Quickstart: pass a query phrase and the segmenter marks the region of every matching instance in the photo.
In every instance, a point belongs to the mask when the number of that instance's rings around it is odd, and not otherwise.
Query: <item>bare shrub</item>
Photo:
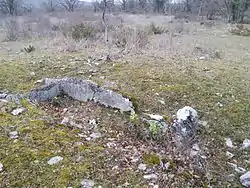
[[[155,35],[162,34],[167,32],[165,28],[157,25],[156,24],[152,22],[148,27],[149,34],[150,33],[151,33]]]
[[[233,28],[229,28],[231,29],[229,30],[232,34],[242,36],[250,36],[250,29],[249,29],[243,26],[245,25],[241,24],[235,24],[237,25]]]
[[[24,47],[25,52],[30,53],[34,51],[35,51],[35,47],[32,45],[27,46],[29,47]]]
[[[8,41],[14,41],[18,40],[19,37],[18,36],[19,34],[18,29],[19,31],[18,26],[17,20],[16,22],[14,19],[9,19],[11,20],[6,20],[4,23],[4,27],[5,39],[3,40]]]
[[[138,48],[140,49],[144,47],[148,44],[149,38],[149,33],[146,31],[140,28],[133,27],[119,26],[115,28],[115,29],[112,36],[113,42],[116,46],[117,47],[121,49],[127,49]]]
[[[71,35],[74,40],[78,41],[82,39],[94,38],[96,35],[98,31],[92,24],[81,23],[79,24],[78,24],[72,27]]]

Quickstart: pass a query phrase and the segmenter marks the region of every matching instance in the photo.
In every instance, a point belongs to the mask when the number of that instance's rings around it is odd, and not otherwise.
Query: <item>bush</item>
[[[143,48],[148,42],[148,33],[145,31],[139,28],[126,27],[122,26],[117,26],[119,27],[116,27],[112,36],[114,43],[118,48],[124,49],[130,46],[130,47],[134,47]]]
[[[231,28],[230,31],[232,34],[242,36],[250,36],[250,29],[249,29],[243,26],[245,25],[241,24],[237,24],[235,28]]]
[[[158,26],[154,23],[152,23],[150,24],[148,29],[149,33],[151,33],[155,35],[161,34],[166,32],[166,31],[163,27],[159,26]]]
[[[74,40],[79,41],[82,39],[94,38],[98,31],[96,28],[89,24],[79,23],[81,24],[78,24],[72,27],[72,30],[71,35]]]

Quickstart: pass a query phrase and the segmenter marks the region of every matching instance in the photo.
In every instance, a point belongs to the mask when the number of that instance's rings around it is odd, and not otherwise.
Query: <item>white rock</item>
[[[35,84],[38,84],[43,82],[45,80],[42,79],[40,80],[35,81]]]
[[[70,120],[68,117],[64,117],[62,121],[61,122],[62,125],[66,125],[69,124]]]
[[[227,147],[232,148],[234,147],[231,139],[229,138],[225,138],[226,143]]]
[[[159,102],[163,105],[165,105],[165,101],[163,100],[158,100],[158,102]]]
[[[26,109],[22,107],[23,108],[18,108],[12,111],[11,114],[16,116],[24,112]]]
[[[10,138],[15,139],[19,138],[18,137],[18,132],[17,131],[13,131],[9,133]]]
[[[95,119],[91,119],[93,120],[89,120],[89,124],[92,125],[97,125],[97,123]]]
[[[206,121],[199,121],[198,123],[204,127],[209,128],[208,122]]]
[[[36,75],[35,72],[30,72],[30,76],[35,76]]]
[[[88,141],[92,140],[91,139],[91,137],[86,137],[85,139]]]
[[[236,164],[228,162],[229,165],[233,168],[234,168],[234,170],[238,173],[245,173],[246,171],[247,170],[241,167],[238,167]]]
[[[243,141],[242,148],[245,149],[247,148],[250,147],[250,139],[246,139]]]
[[[159,115],[149,114],[145,114],[147,115],[152,119],[159,121],[163,120],[163,116]]]
[[[98,138],[102,137],[101,133],[97,132],[95,133],[90,134],[90,137],[95,138],[93,139]]]
[[[186,106],[183,108],[178,110],[177,113],[177,118],[179,122],[182,121],[188,120],[187,119],[190,115],[194,118],[197,118],[197,111],[191,107],[187,106]]]
[[[4,164],[0,163],[0,172],[4,171],[3,170],[3,165]]]
[[[229,159],[230,159],[235,156],[233,155],[235,154],[230,153],[232,152],[227,151],[226,154]]]
[[[199,154],[200,150],[199,146],[197,145],[199,144],[194,144],[191,150],[190,155],[192,157],[193,157]]]
[[[250,171],[247,172],[241,176],[240,177],[240,181],[242,185],[249,188],[250,186]]]
[[[146,170],[147,169],[146,164],[141,163],[141,164],[138,165],[138,169],[142,171]]]
[[[63,160],[63,157],[59,156],[54,156],[56,157],[52,157],[48,162],[49,165],[53,165]]]
[[[81,188],[92,188],[95,184],[96,183],[92,180],[84,179],[85,180],[81,181]]]
[[[155,179],[155,181],[158,177],[156,174],[150,174],[142,176],[145,177],[143,178],[148,180]]]
[[[200,60],[205,60],[207,58],[204,56],[199,57]]]
[[[154,185],[153,188],[159,188],[159,185]]]

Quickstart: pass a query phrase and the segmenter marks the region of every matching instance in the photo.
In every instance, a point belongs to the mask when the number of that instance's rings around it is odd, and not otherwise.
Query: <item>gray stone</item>
[[[93,180],[85,179],[82,181],[81,182],[81,188],[90,188],[94,187],[95,183]]]
[[[54,156],[56,157],[52,157],[47,163],[50,165],[53,165],[63,160],[63,157],[59,156]]]
[[[52,99],[57,96],[61,95],[61,93],[62,93],[60,88],[58,84],[51,84],[40,88],[32,90],[29,95],[29,98],[31,101],[38,102],[48,101]]]
[[[122,113],[123,112],[127,111],[134,112],[132,102],[128,100],[130,99],[125,98],[121,95],[117,93],[110,90],[105,89],[100,87],[100,88],[97,89],[94,95],[93,101],[98,103],[107,106],[105,107],[110,107],[119,109]]]
[[[242,185],[248,188],[250,187],[250,171],[247,172],[241,176],[240,177],[240,181]]]
[[[15,139],[16,139],[20,136],[18,136],[18,132],[17,131],[13,131],[9,133],[10,138]]]

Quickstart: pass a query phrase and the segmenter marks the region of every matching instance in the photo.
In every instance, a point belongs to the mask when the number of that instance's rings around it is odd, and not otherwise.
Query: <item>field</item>
[[[218,187],[242,187],[239,178],[242,173],[235,170],[231,163],[250,171],[250,149],[241,150],[243,140],[250,137],[249,123],[250,119],[250,37],[234,35],[228,31],[229,26],[221,21],[207,22],[201,25],[198,21],[177,20],[170,16],[142,15],[123,14],[119,15],[109,15],[109,45],[105,44],[103,28],[99,14],[87,14],[74,13],[70,14],[45,15],[38,17],[18,17],[15,21],[3,20],[0,29],[1,44],[0,49],[0,90],[6,90],[12,93],[23,93],[41,85],[36,81],[46,78],[74,77],[88,79],[133,99],[138,117],[146,113],[163,115],[170,122],[179,108],[190,106],[198,111],[199,119],[202,122],[196,139],[199,145],[204,160],[196,162],[186,155],[176,150],[165,140],[149,138],[140,134],[143,127],[140,121],[134,123],[129,115],[91,102],[79,102],[64,96],[47,103],[31,104],[24,100],[20,105],[0,100],[0,162],[3,166],[3,170],[0,174],[0,187],[80,187],[83,180],[94,181],[96,187]],[[49,159],[55,156],[60,156],[64,159],[55,165],[48,165]],[[25,107],[26,111],[16,117],[10,112],[17,107]],[[224,138],[231,138],[235,147],[227,148]],[[80,32],[73,33],[69,28],[82,22],[85,24],[74,29]],[[18,131],[18,139],[12,139],[8,134],[12,131]],[[35,48],[32,52],[25,50],[30,44]],[[162,167],[163,160],[171,165],[167,168]],[[234,155],[231,159],[226,155],[228,150]],[[71,119],[64,126],[62,122],[66,118]],[[140,164],[146,164],[146,169],[139,169]],[[112,61],[104,61],[108,53]],[[99,138],[92,138],[93,133],[100,134]],[[144,175],[157,175],[149,178]]]

